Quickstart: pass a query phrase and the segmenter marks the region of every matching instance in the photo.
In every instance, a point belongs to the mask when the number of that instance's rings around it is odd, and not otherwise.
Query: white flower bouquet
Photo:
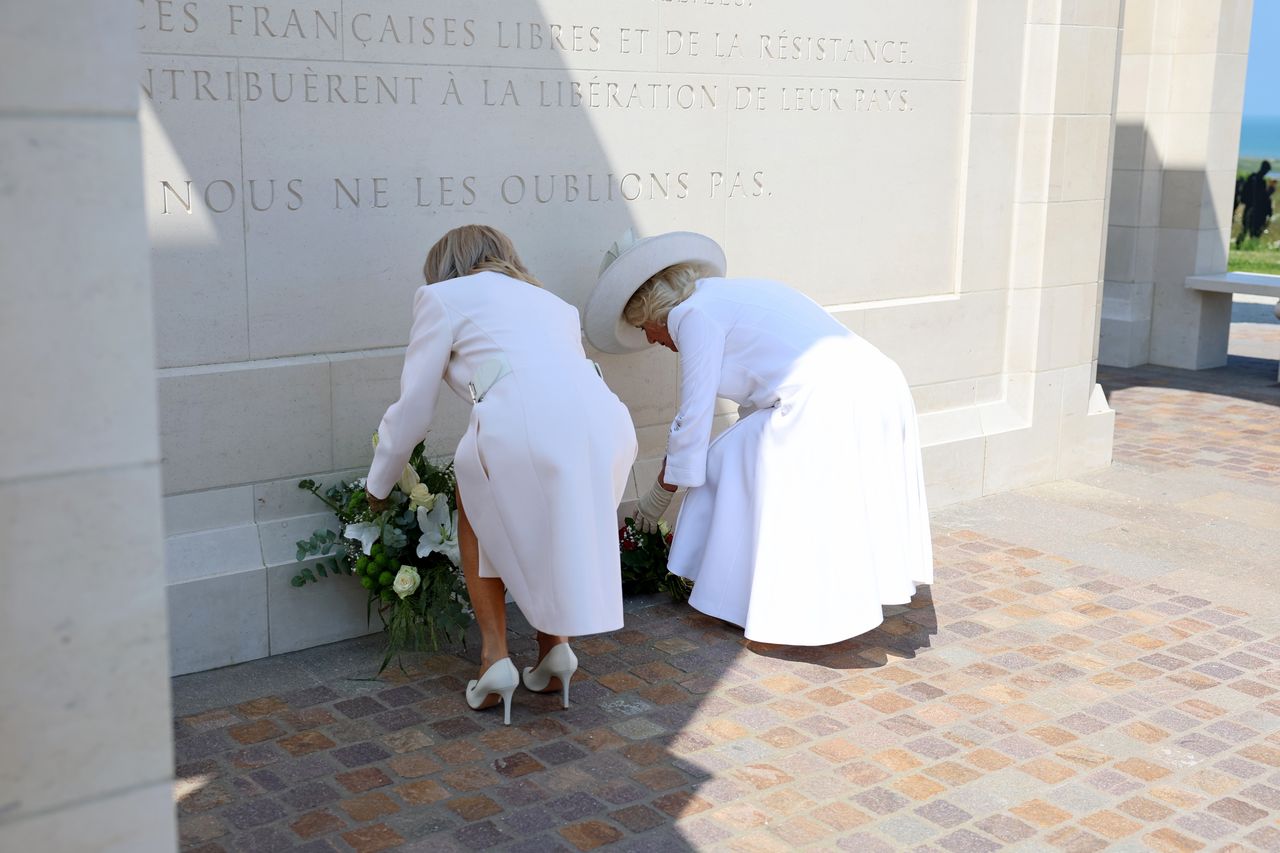
[[[291,581],[296,588],[332,575],[356,579],[368,594],[369,620],[376,608],[387,636],[387,650],[380,671],[406,651],[438,650],[441,640],[461,640],[473,614],[461,572],[457,536],[456,484],[451,464],[439,468],[425,457],[424,445],[419,443],[389,499],[391,508],[378,514],[369,510],[364,479],[339,483],[323,492],[313,480],[303,480],[298,484],[329,506],[338,518],[341,534],[329,529],[317,530],[309,540],[298,541],[297,559],[301,561],[320,556],[313,569],[305,566]]]

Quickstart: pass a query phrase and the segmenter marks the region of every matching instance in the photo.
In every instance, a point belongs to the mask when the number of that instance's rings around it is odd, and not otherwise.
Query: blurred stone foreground
[[[1231,364],[1201,373],[1158,368],[1099,370],[1117,417],[1115,465],[1104,472],[948,507],[935,513],[938,582],[867,635],[827,648],[781,648],[744,642],[738,630],[659,598],[630,600],[626,630],[576,642],[581,666],[567,711],[552,697],[518,692],[509,729],[496,713],[471,713],[460,694],[476,667],[476,648],[423,657],[375,682],[379,643],[372,637],[175,679],[177,802],[183,849],[200,851],[551,850],[992,850],[1000,848],[1095,850],[1280,849],[1280,389],[1275,380],[1280,328],[1265,305],[1237,304]],[[532,662],[528,627],[513,613],[518,665]]]

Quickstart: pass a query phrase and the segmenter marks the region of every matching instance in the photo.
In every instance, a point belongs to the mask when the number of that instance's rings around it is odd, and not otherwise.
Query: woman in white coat
[[[482,638],[480,677],[468,685],[466,698],[472,709],[503,702],[505,723],[510,723],[510,696],[520,679],[506,649],[505,590],[538,632],[539,661],[524,670],[525,687],[540,692],[559,688],[567,708],[569,683],[577,663],[567,638],[615,630],[623,625],[616,512],[638,445],[627,408],[608,388],[582,348],[578,310],[544,289],[524,267],[509,239],[496,229],[473,225],[452,230],[430,249],[424,272],[428,284],[417,290],[399,400],[388,409],[378,429],[379,439],[366,487],[371,507],[381,508],[412,452],[428,431],[442,382],[475,404],[454,458],[458,504],[458,536],[464,575]]]
[[[689,488],[677,520],[669,561],[669,570],[694,582],[689,604],[698,610],[743,627],[747,639],[785,645],[825,645],[864,633],[882,622],[882,604],[907,604],[919,584],[932,582],[932,554],[915,411],[908,385],[897,365],[802,294],[774,281],[724,278],[725,260],[719,245],[702,235],[679,231],[637,241],[628,235],[608,253],[586,314],[588,339],[601,350],[626,353],[656,342],[680,354],[680,406],[670,429],[663,471],[637,507],[641,524],[657,524],[679,486]],[[712,441],[712,426],[718,396],[739,403],[740,419]]]

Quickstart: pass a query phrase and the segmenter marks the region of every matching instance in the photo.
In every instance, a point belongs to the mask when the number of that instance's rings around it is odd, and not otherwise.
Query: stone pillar
[[[1231,218],[1252,7],[1252,0],[1199,0],[1177,4],[1160,0],[1126,0],[1117,105],[1114,165],[1101,337],[1100,359],[1105,365],[1130,366],[1149,363],[1192,369],[1225,365],[1231,295],[1186,290],[1185,279],[1194,274],[1225,273]]]
[[[134,20],[115,3],[4,1],[0,18],[0,284],[0,399],[0,577],[4,589],[0,644],[0,849],[12,851],[169,851],[176,848],[172,793],[172,756],[150,274],[142,199]]]

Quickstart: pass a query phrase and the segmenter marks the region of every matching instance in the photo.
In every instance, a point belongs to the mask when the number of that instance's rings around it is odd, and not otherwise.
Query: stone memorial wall
[[[227,2],[138,0],[145,201],[152,245],[170,589],[176,671],[190,671],[335,640],[365,630],[363,597],[335,583],[293,590],[294,543],[325,520],[298,478],[363,473],[379,416],[396,395],[412,297],[428,246],[451,226],[483,221],[510,233],[529,266],[553,292],[584,306],[604,249],[624,231],[700,230],[723,242],[732,274],[775,277],[802,289],[904,366],[920,408],[931,500],[938,504],[1053,478],[1109,461],[1112,418],[1094,382],[1100,274],[1112,133],[1120,3],[1115,0],[1067,4],[1005,0],[596,0]],[[635,478],[643,489],[656,472],[676,397],[676,361],[665,350],[600,358],[606,378],[631,408],[642,442]],[[446,395],[428,445],[447,456],[465,422],[465,406]]]

